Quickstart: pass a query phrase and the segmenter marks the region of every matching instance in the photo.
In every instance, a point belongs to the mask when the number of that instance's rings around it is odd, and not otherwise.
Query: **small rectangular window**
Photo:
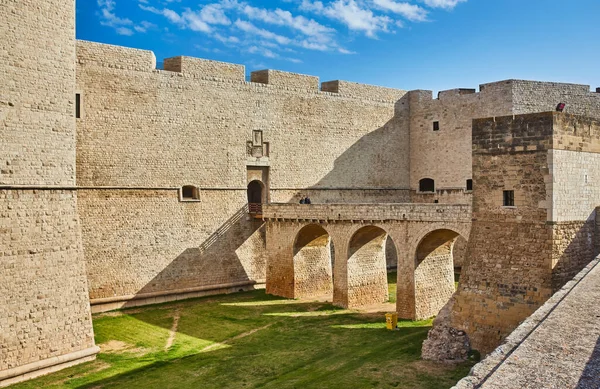
[[[75,102],[75,115],[78,120],[81,116],[81,96],[78,92],[76,95]]]
[[[473,189],[473,181],[472,179],[468,179],[466,182],[466,190],[468,191],[472,191]]]
[[[433,124],[433,131],[439,131],[440,127],[439,126],[439,121],[434,121]]]
[[[180,200],[185,201],[195,200],[199,200],[199,192],[198,188],[192,185],[186,185],[181,188],[180,195]]]
[[[503,192],[503,205],[506,206],[514,206],[514,191],[512,190],[506,190],[504,191]]]

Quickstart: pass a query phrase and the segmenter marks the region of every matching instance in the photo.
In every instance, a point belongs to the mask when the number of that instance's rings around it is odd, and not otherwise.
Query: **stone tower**
[[[7,0],[0,6],[0,33],[3,38],[0,44],[0,126],[2,130],[0,148],[0,387],[94,358],[98,350],[94,343],[88,296],[88,290],[82,250],[75,184],[75,62],[74,0]]]
[[[572,278],[597,254],[595,210],[600,200],[600,122],[594,119],[554,112],[473,120],[473,172],[474,186],[472,227],[467,252],[467,267],[454,301],[451,327],[467,331],[472,347],[484,353],[490,352],[522,321],[531,314],[565,283]]]

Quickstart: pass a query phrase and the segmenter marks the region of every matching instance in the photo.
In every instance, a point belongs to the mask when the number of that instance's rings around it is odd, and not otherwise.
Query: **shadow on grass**
[[[95,362],[78,366],[17,386],[21,388],[58,387],[81,388],[337,388],[407,387],[422,388],[450,387],[468,372],[468,368],[439,367],[420,361],[420,349],[431,322],[399,322],[400,330],[386,331],[384,314],[369,314],[337,308],[328,303],[290,300],[265,295],[264,290],[244,293],[211,297],[95,315],[94,322],[97,343],[105,349]],[[176,315],[178,324],[172,347],[166,347]],[[117,352],[106,350],[107,346],[120,344],[129,347]]]

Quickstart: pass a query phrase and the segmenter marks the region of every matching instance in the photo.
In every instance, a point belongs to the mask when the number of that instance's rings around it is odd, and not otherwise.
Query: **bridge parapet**
[[[365,204],[303,204],[273,203],[263,205],[263,219],[268,220],[316,220],[328,222],[343,221],[446,221],[471,222],[471,205],[436,204],[393,203]]]

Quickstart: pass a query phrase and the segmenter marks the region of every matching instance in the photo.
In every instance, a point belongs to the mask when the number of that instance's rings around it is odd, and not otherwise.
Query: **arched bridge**
[[[471,223],[471,205],[414,204],[270,204],[263,206],[263,217],[266,222],[266,241],[268,254],[266,287],[267,293],[292,298],[332,294],[334,305],[351,308],[380,303],[388,301],[386,256],[397,257],[397,310],[401,318],[420,319],[436,315],[454,292],[454,275],[453,252],[457,250],[459,236],[468,239]]]

